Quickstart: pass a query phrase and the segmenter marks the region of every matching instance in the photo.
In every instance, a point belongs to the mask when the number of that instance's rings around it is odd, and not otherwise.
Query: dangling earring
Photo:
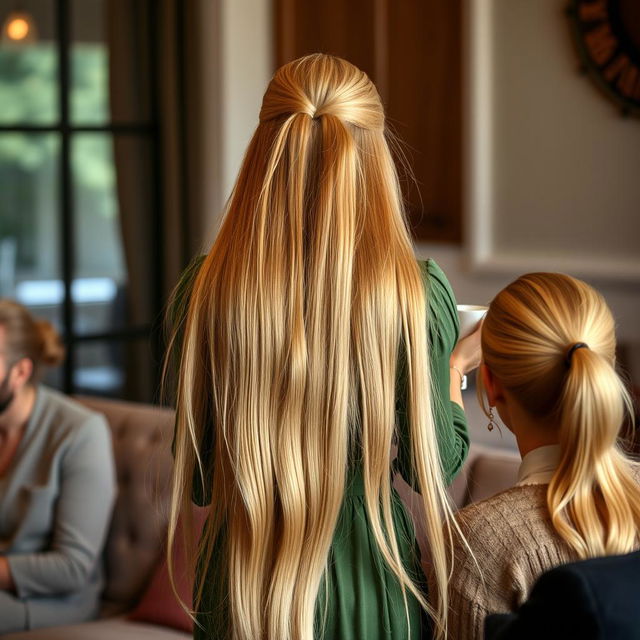
[[[487,427],[488,431],[492,431],[496,425],[495,420],[495,416],[493,411],[493,407],[490,407],[489,414],[489,423]]]

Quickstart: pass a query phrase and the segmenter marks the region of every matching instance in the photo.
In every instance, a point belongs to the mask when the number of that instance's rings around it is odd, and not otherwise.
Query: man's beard
[[[11,371],[10,367],[4,379],[0,385],[0,415],[2,415],[9,407],[13,401],[15,396],[14,392],[9,389],[9,379]]]

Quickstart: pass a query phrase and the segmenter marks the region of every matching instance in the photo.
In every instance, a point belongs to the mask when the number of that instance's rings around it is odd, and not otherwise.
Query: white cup
[[[474,305],[458,304],[457,308],[459,320],[459,338],[462,339],[474,331],[478,324],[486,314],[488,310],[488,306]]]

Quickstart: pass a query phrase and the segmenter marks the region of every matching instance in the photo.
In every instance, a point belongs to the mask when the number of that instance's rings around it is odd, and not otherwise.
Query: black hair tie
[[[581,342],[577,342],[568,351],[565,359],[565,363],[568,369],[571,365],[572,357],[575,351],[580,348],[589,348],[588,344]]]

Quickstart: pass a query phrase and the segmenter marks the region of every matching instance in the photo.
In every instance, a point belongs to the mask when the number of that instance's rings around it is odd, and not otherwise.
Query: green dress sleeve
[[[201,255],[194,258],[183,273],[175,290],[169,312],[172,329],[177,333],[173,345],[174,352],[171,356],[175,367],[179,366],[180,358],[180,352],[182,347],[184,326],[194,280],[204,261],[205,256]],[[203,430],[203,440],[200,444],[199,450],[203,467],[204,485],[198,467],[194,471],[193,480],[192,501],[198,506],[205,506],[209,504],[211,499],[211,480],[212,476],[211,461],[214,442],[213,415],[211,414],[208,427]],[[172,447],[172,452],[175,453],[175,425]]]
[[[455,298],[445,274],[433,260],[419,262],[423,279],[428,307],[427,317],[432,393],[432,402],[443,475],[448,486],[464,464],[469,448],[469,438],[465,414],[460,405],[450,400],[449,393],[450,374],[449,365],[450,355],[458,339],[459,325]],[[411,487],[417,490],[418,486],[411,462],[411,449],[407,411],[407,377],[405,356],[403,348],[400,352],[397,382],[396,420],[398,439],[398,450],[395,467]]]

